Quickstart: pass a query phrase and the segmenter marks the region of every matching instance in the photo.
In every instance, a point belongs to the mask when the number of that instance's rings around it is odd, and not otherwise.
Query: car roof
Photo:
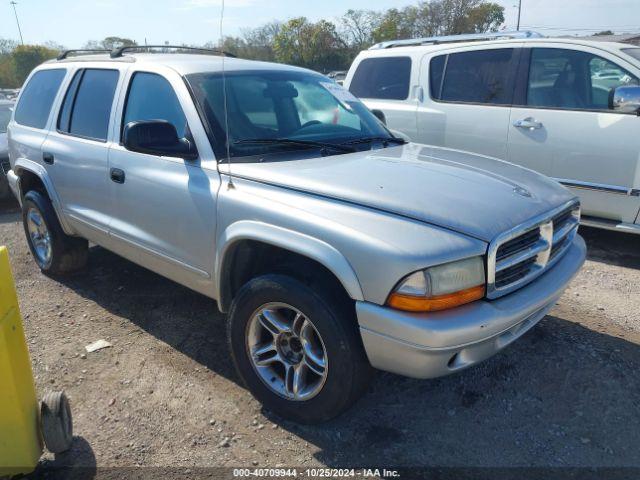
[[[619,52],[621,49],[640,48],[633,44],[614,42],[606,42],[588,39],[578,38],[541,37],[543,38],[510,38],[472,41],[449,41],[441,43],[427,43],[419,45],[402,45],[385,48],[373,48],[361,51],[359,55],[366,56],[382,56],[402,54],[408,54],[426,51],[431,52],[456,48],[477,47],[501,45],[507,44],[512,46],[514,43],[531,45],[555,43],[557,44],[578,45],[587,46],[601,49]]]
[[[173,69],[182,75],[197,73],[222,71],[224,61],[224,70],[228,72],[236,71],[261,70],[284,70],[317,73],[307,69],[277,63],[265,62],[213,55],[180,53],[128,53],[120,57],[111,58],[109,54],[72,56],[59,60],[51,60],[45,63],[49,65],[54,64],[58,65],[90,62],[119,63],[127,63],[162,65]]]

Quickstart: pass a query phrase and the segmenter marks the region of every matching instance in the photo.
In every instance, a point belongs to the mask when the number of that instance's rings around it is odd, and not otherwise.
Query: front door
[[[109,158],[109,183],[115,211],[110,227],[110,235],[116,251],[131,260],[210,296],[215,250],[216,198],[220,182],[215,161],[208,145],[196,143],[200,156],[198,160],[185,160],[181,158],[159,156],[128,151],[121,143],[113,145]],[[123,126],[132,121],[151,120],[166,120],[175,126],[180,137],[191,137],[190,126],[199,128],[197,138],[206,138],[183,81],[177,76],[175,85],[179,88],[178,94],[165,76],[151,72],[133,72],[121,116]],[[184,101],[181,105],[179,94]]]
[[[532,168],[553,177],[574,190],[581,198],[583,215],[633,224],[640,208],[640,198],[633,189],[635,181],[640,176],[640,119],[635,115],[616,113],[609,109],[609,92],[618,85],[638,85],[638,72],[633,73],[633,66],[600,50],[585,47],[579,50],[569,49],[564,44],[562,48],[535,48],[525,50],[529,65],[528,74],[523,84],[520,106],[514,106],[511,111],[508,158],[512,162]]]

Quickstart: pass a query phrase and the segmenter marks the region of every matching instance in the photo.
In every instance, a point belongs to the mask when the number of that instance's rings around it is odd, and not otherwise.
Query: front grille
[[[498,261],[527,249],[534,245],[540,238],[540,232],[538,227],[528,232],[504,243],[498,248],[496,259]]]
[[[488,277],[487,294],[488,298],[497,298],[525,285],[548,269],[566,251],[577,231],[579,220],[579,203],[571,203],[532,220],[500,236],[490,244],[488,258]]]

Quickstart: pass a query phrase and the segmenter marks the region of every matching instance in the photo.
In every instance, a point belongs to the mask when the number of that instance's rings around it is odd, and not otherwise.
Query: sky
[[[89,40],[99,40],[107,36],[119,36],[135,39],[138,43],[163,44],[166,40],[172,44],[201,44],[219,39],[220,29],[221,0],[55,0],[16,0],[16,7],[25,43],[39,43],[53,41],[69,48],[79,48]],[[612,30],[616,32],[640,32],[640,0],[522,0],[521,27],[549,35],[566,34],[588,34],[603,30]],[[369,9],[380,10],[392,7],[401,7],[418,2],[394,0],[226,0],[223,28],[224,35],[236,35],[244,28],[251,28],[275,19],[285,19],[297,16],[305,16],[314,20],[322,19],[333,20],[349,9]],[[8,0],[0,0],[0,38],[19,39],[13,9]],[[506,29],[515,29],[518,0],[493,0],[505,7]]]

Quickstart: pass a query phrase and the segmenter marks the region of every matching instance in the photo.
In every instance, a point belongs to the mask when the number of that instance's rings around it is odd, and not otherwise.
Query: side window
[[[64,133],[100,141],[106,141],[112,105],[119,76],[118,70],[94,69],[86,69],[76,73],[67,91],[60,113],[58,121],[58,130]]]
[[[510,105],[513,98],[516,63],[516,48],[473,51],[449,54],[444,69],[444,79],[440,93],[435,99],[450,102],[475,103],[495,105]]]
[[[36,72],[25,86],[15,112],[15,121],[19,124],[41,129],[45,127],[48,119],[53,102],[66,73],[66,69],[50,69]]]
[[[432,98],[437,99],[441,99],[442,87],[442,81],[444,73],[444,69],[446,64],[447,55],[441,55],[431,59],[429,66],[429,71],[430,93]]]
[[[376,99],[403,100],[407,99],[409,91],[412,61],[409,57],[380,57],[378,58],[370,58],[362,60],[358,66],[350,85],[349,90],[356,96],[361,98]]]
[[[123,126],[132,121],[155,120],[166,120],[175,126],[179,137],[184,137],[187,130],[187,124],[186,119],[177,97],[170,83],[160,75],[143,72],[139,72],[134,75],[130,83],[123,120]]]
[[[527,106],[566,109],[608,110],[608,99],[611,89],[621,85],[638,85],[638,79],[620,67],[605,59],[589,53],[576,50],[543,48],[532,49],[529,71],[529,78],[527,88]]]

